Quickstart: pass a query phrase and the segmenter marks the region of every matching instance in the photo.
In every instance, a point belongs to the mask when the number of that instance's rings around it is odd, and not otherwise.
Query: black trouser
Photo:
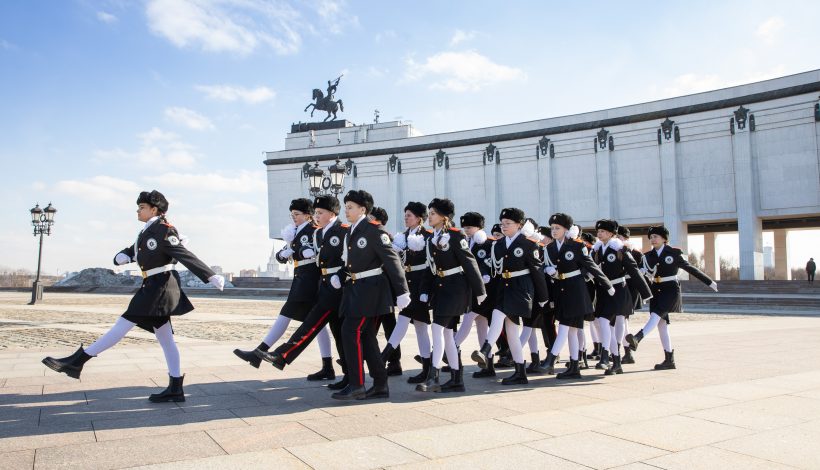
[[[808,281],[811,282],[813,282],[815,278],[815,272],[813,271],[811,272],[807,272]]]
[[[363,361],[366,361],[370,375],[376,381],[386,381],[387,377],[384,363],[381,358],[381,353],[376,336],[376,317],[344,317],[342,321],[341,333],[348,373],[349,384],[355,387],[364,386],[364,376]]]
[[[542,318],[542,323],[541,328],[542,336],[548,351],[554,343],[557,336],[557,333],[555,324],[554,311],[550,309],[545,312]]]
[[[307,347],[315,338],[322,329],[330,322],[330,325],[337,351],[342,361],[343,372],[346,367],[344,359],[341,335],[341,319],[338,314],[338,310],[331,307],[317,305],[308,313],[305,319],[294,333],[287,341],[276,348],[273,353],[280,355],[284,359],[287,364],[291,364]]]
[[[396,326],[397,322],[395,314],[392,311],[377,318],[376,331],[377,332],[380,325],[383,328],[386,340],[389,340]],[[401,351],[400,346],[395,349],[388,360],[391,361],[398,361],[401,357]]]

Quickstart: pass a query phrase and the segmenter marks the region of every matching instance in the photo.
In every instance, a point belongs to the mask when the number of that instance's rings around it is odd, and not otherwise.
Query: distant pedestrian
[[[809,282],[813,282],[815,277],[816,265],[813,258],[810,258],[808,262],[807,263],[805,270],[806,268],[807,277]]]

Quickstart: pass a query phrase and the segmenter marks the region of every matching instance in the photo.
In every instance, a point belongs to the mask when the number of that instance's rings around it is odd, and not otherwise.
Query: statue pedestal
[[[355,126],[355,124],[345,119],[325,122],[316,122],[292,124],[291,129],[291,133],[308,132],[312,130],[316,131],[325,130],[346,128]]]

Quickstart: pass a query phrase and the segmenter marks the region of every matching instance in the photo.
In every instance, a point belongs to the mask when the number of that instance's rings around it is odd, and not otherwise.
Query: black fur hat
[[[447,199],[434,198],[428,205],[428,208],[431,208],[441,215],[447,217],[452,220],[454,217],[455,211],[454,204],[451,200]]]
[[[499,220],[504,219],[512,220],[517,223],[523,224],[526,220],[525,215],[523,210],[516,208],[506,208],[501,211],[499,216]]]
[[[547,238],[552,239],[553,239],[551,231],[551,228],[548,226],[539,226],[537,230],[541,235]]]
[[[550,225],[555,224],[561,225],[568,230],[572,227],[573,223],[573,219],[570,215],[562,213],[555,213],[550,217],[549,222]]]
[[[628,238],[631,236],[631,232],[629,228],[625,226],[621,226],[619,225],[617,230],[617,234],[626,238]]]
[[[654,234],[658,235],[668,241],[669,235],[669,231],[666,227],[662,226],[653,226],[651,227],[650,227],[648,232],[648,236],[652,236],[650,235]]]
[[[463,227],[467,226],[476,227],[483,229],[485,224],[485,220],[484,216],[479,213],[475,212],[467,212],[461,216],[460,221],[460,226]]]
[[[617,222],[613,220],[607,219],[602,219],[597,221],[595,226],[596,230],[601,229],[608,231],[614,234],[616,234],[619,226]]]
[[[585,242],[589,244],[594,244],[596,237],[591,234],[592,233],[585,232],[580,233],[580,238]]]
[[[495,224],[492,226],[491,233],[503,233],[501,229],[501,225],[499,224]]]
[[[427,219],[427,207],[423,203],[411,201],[405,206],[404,211],[408,211],[408,210],[418,217],[422,219]]]
[[[386,225],[388,221],[388,215],[385,209],[380,207],[373,207],[370,213],[373,219],[378,222],[382,225]]]
[[[323,209],[332,212],[337,215],[340,213],[340,204],[337,198],[333,196],[327,195],[320,195],[315,198],[313,204],[314,209]]]
[[[289,207],[289,211],[296,210],[306,214],[311,214],[313,211],[313,206],[312,202],[308,199],[304,198],[300,198],[292,200]]]
[[[160,213],[166,213],[169,207],[169,203],[163,194],[155,190],[149,191],[151,192],[144,191],[140,193],[136,202],[137,205],[144,203],[157,208]]]
[[[367,215],[372,211],[374,203],[372,195],[366,191],[362,190],[351,190],[344,196],[344,203],[352,202],[360,206],[365,207]]]

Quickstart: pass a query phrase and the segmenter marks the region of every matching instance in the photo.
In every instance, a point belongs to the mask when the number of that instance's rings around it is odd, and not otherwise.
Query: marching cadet
[[[385,363],[388,376],[397,376],[403,373],[400,361],[401,357],[401,350],[399,345],[386,357],[382,358]],[[377,332],[380,325],[384,330],[385,338],[389,340],[396,327],[397,323],[395,311],[395,306],[391,306],[390,310],[380,317],[377,321]],[[374,207],[369,216],[370,219],[377,222],[380,229],[384,229],[389,219],[388,215],[385,209],[380,207]],[[391,235],[391,244],[395,240]]]
[[[512,358],[504,329],[502,328],[501,334],[496,342],[497,349],[497,353],[495,354],[496,360],[493,368],[503,369],[504,368],[512,368],[516,365]],[[494,241],[503,239],[504,235],[502,231],[501,224],[497,223],[492,226],[490,233]],[[490,314],[489,320],[491,320],[492,314]],[[495,285],[492,290],[496,290]],[[492,306],[494,309],[494,302]]]
[[[632,313],[634,304],[626,279],[627,274],[638,281],[639,295],[647,298],[651,296],[649,286],[645,283],[636,263],[629,250],[616,236],[618,225],[615,220],[601,219],[596,222],[597,237],[599,241],[593,246],[592,256],[615,289],[615,294],[611,296],[604,295],[599,286],[595,308],[595,314],[601,336],[601,358],[595,369],[605,370],[605,375],[619,374],[623,373],[619,348],[621,341],[619,333],[623,334],[624,317]],[[610,353],[613,357],[610,364]]]
[[[321,275],[316,304],[311,309],[302,323],[289,339],[271,352],[266,351],[264,343],[253,352],[256,357],[256,364],[261,359],[281,370],[294,361],[314,339],[318,337],[323,364],[323,380],[335,380],[335,373],[330,355],[330,337],[323,338],[323,331],[326,335],[328,324],[333,335],[344,374],[343,379],[327,387],[333,390],[339,390],[348,385],[347,368],[342,344],[341,329],[341,319],[339,315],[339,306],[342,296],[341,284],[332,285],[331,277],[342,269],[343,240],[350,226],[337,219],[341,208],[337,198],[327,195],[320,195],[313,200],[314,218],[318,227],[313,233],[313,243]]]
[[[543,311],[542,316],[541,331],[546,351],[549,351],[556,338],[555,316],[556,306],[555,282],[552,277],[544,273],[548,288],[549,300]],[[546,267],[550,259],[546,255],[547,246],[553,242],[550,226],[540,226],[538,231],[542,237],[541,244],[543,245],[542,254]],[[541,368],[545,368],[547,361],[546,357],[549,353],[545,353],[545,359],[540,362]]]
[[[578,331],[583,329],[584,317],[595,312],[585,282],[584,272],[591,274],[598,284],[606,288],[608,295],[612,296],[615,292],[608,279],[589,256],[588,250],[582,241],[573,239],[567,235],[573,224],[572,216],[562,213],[555,213],[549,219],[554,241],[547,246],[546,254],[549,259],[544,270],[556,281],[555,295],[558,308],[556,315],[559,325],[556,339],[548,354],[546,367],[548,373],[553,374],[556,357],[567,342],[569,342],[570,362],[567,370],[557,375],[558,379],[580,378],[579,359],[579,338]]]
[[[471,357],[484,370],[492,360],[491,353],[491,345],[500,335],[503,326],[506,331],[509,347],[515,362],[515,373],[501,381],[503,385],[528,384],[518,328],[519,318],[531,317],[534,301],[544,306],[548,300],[546,281],[542,273],[542,262],[539,255],[540,250],[536,241],[523,235],[522,230],[525,223],[525,216],[523,210],[516,208],[504,208],[499,217],[505,238],[492,242],[491,255],[493,274],[500,278],[497,289],[497,295],[487,340],[482,345],[481,349],[473,352]]]
[[[177,229],[168,222],[165,215],[169,207],[168,201],[159,191],[140,192],[137,201],[137,219],[145,224],[137,236],[136,243],[118,252],[114,259],[115,266],[136,262],[142,271],[143,280],[142,285],[130,302],[126,311],[115,323],[110,330],[85,349],[81,346],[73,355],[63,358],[46,357],[41,362],[53,370],[64,373],[78,380],[85,363],[116,344],[135,326],[155,334],[165,356],[169,374],[169,385],[164,391],[149,396],[150,402],[184,402],[183,377],[180,368],[180,356],[173,337],[171,317],[188,313],[194,308],[180,286],[180,279],[175,265],[177,261],[187,268],[202,281],[211,284],[221,291],[224,286],[224,278],[216,274],[182,245]]]
[[[387,360],[399,347],[412,321],[415,330],[422,367],[421,373],[408,378],[407,383],[418,384],[426,381],[431,365],[431,344],[428,330],[431,322],[429,310],[429,294],[432,289],[433,278],[428,269],[425,247],[427,241],[433,234],[422,225],[427,217],[427,208],[423,203],[410,201],[404,208],[404,219],[406,230],[396,234],[393,240],[393,247],[400,256],[410,291],[411,303],[399,312],[396,325],[388,339],[388,343],[382,353],[382,360]]]
[[[589,369],[587,359],[599,359],[601,351],[601,340],[598,325],[595,321],[595,314],[592,312],[585,317],[585,321],[589,324],[589,328],[583,331],[579,330],[580,366],[580,370]],[[597,291],[593,276],[587,272],[586,279],[586,285],[594,308],[597,298]],[[580,232],[580,239],[591,253],[592,247],[597,240],[591,233],[585,232]],[[592,339],[593,347],[592,352],[588,355],[586,351],[587,345],[585,331],[589,331]]]
[[[497,279],[491,277],[491,264],[489,256],[492,244],[497,239],[488,237],[484,231],[485,217],[478,212],[468,212],[460,217],[460,224],[469,241],[469,248],[475,258],[482,276],[487,297],[484,301],[479,303],[475,294],[472,298],[472,305],[470,311],[465,314],[462,322],[454,338],[458,349],[469,335],[474,322],[480,347],[486,340],[495,300],[495,290],[497,286]],[[489,362],[487,369],[480,369],[472,374],[474,378],[492,377],[496,376],[493,362]]]
[[[464,392],[463,368],[454,338],[454,331],[461,316],[470,309],[473,293],[479,305],[487,298],[483,280],[475,259],[469,248],[469,243],[460,229],[452,226],[455,209],[451,200],[434,198],[428,205],[430,223],[433,229],[433,236],[429,239],[426,247],[427,263],[435,277],[432,289],[432,306],[433,314],[432,335],[432,364],[427,379],[416,386],[416,391],[429,392]],[[450,380],[443,384],[439,384],[442,359],[446,351],[450,368]]]
[[[312,222],[313,202],[305,198],[292,199],[289,209],[292,223],[282,229],[281,234],[287,245],[275,255],[280,264],[293,260],[295,267],[291,287],[286,301],[274,323],[262,341],[256,349],[265,352],[282,337],[292,320],[302,322],[316,303],[320,277],[320,272],[316,262],[316,250],[313,244],[313,235],[317,227]],[[247,351],[235,349],[234,354],[255,368],[259,368],[260,360],[253,350]],[[322,370],[311,376],[315,381],[330,376],[324,365]],[[329,347],[323,353],[323,365],[331,361]]]
[[[625,339],[631,350],[636,351],[641,340],[657,326],[665,355],[665,360],[661,363],[655,365],[655,370],[675,369],[674,354],[668,329],[670,322],[669,312],[682,312],[682,301],[680,285],[677,276],[679,269],[683,269],[717,292],[717,283],[704,273],[689,263],[681,249],[669,246],[668,242],[669,232],[664,226],[654,226],[649,228],[648,237],[652,249],[644,254],[642,273],[648,277],[651,283],[650,318],[646,324],[636,335],[628,334]]]
[[[630,240],[631,232],[629,228],[619,224],[617,238],[621,240],[628,249],[639,267],[643,266],[643,254],[640,250],[634,249]],[[650,296],[642,299],[638,285],[642,282],[646,282],[642,279],[634,279],[627,273],[627,283],[634,302],[633,310],[640,309],[645,302]],[[620,327],[616,322],[616,330],[618,343],[623,345],[626,332],[629,330],[629,317],[632,315],[626,315],[622,317],[624,326]],[[621,364],[634,364],[635,362],[629,347],[624,347],[624,352],[621,359]]]
[[[541,306],[537,302],[533,302],[531,317],[522,319],[522,329],[520,340],[522,348],[526,345],[529,347],[531,360],[530,364],[526,367],[526,373],[530,375],[540,375],[547,371],[541,366],[536,328],[540,328],[543,322],[543,317],[548,305]],[[544,250],[543,237],[539,231],[540,225],[533,219],[528,217],[522,229],[522,234],[536,242],[540,253]],[[541,270],[541,275],[546,278],[545,273]],[[549,286],[547,286],[547,291],[549,295]]]
[[[373,197],[365,190],[350,190],[344,198],[346,219],[352,224],[345,237],[343,250],[344,269],[330,278],[335,287],[345,281],[340,308],[342,319],[341,330],[349,383],[345,388],[331,395],[333,399],[346,400],[390,397],[385,366],[382,360],[376,335],[375,320],[391,308],[394,299],[390,292],[395,293],[395,305],[401,310],[412,302],[399,257],[393,249],[388,233],[378,227],[378,222],[365,220],[373,207]],[[363,360],[367,362],[369,372],[374,381],[373,387],[365,390]]]

